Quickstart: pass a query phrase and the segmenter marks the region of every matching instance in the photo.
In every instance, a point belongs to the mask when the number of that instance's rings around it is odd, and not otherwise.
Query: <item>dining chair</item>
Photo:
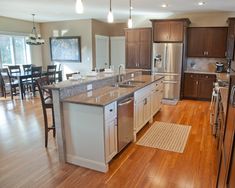
[[[55,81],[58,82],[62,81],[62,75],[61,70],[62,72],[61,66],[62,65],[57,63],[56,66],[57,64],[57,68],[56,72],[57,70],[56,74]]]
[[[37,90],[38,92],[38,87],[36,90],[37,85],[36,84],[36,80],[40,78],[41,78],[42,74],[42,67],[40,66],[33,66],[35,67],[31,67],[31,80],[30,82],[31,92],[32,90],[34,97],[36,93]]]
[[[8,66],[8,67],[10,74],[15,73],[19,73],[20,75],[21,71],[20,66],[18,65],[10,65],[12,66]]]
[[[9,72],[7,68],[1,68],[0,71],[0,75],[3,86],[3,94],[6,99],[6,94],[10,93],[12,101],[14,96],[19,95],[19,85],[18,80],[11,79]]]
[[[24,73],[30,73],[31,71],[32,64],[25,64],[27,65],[23,65],[23,69]]]
[[[54,65],[48,65],[47,68],[47,75],[49,79],[50,84],[51,84],[55,83],[56,79],[56,67],[58,66]]]
[[[48,143],[48,134],[50,130],[53,130],[53,137],[55,137],[56,132],[55,127],[55,123],[53,107],[52,94],[51,90],[47,89],[46,89],[43,87],[50,84],[49,79],[47,76],[43,76],[45,77],[38,78],[36,81],[37,86],[39,90],[42,107],[44,119],[45,133],[45,147],[47,147]],[[48,122],[47,109],[50,109],[52,112],[52,125],[50,126],[49,127]]]

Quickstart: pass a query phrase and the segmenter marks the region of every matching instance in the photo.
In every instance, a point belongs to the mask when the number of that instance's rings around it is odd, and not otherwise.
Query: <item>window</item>
[[[17,65],[27,64],[31,64],[30,48],[26,43],[25,41],[26,37],[22,36],[16,36],[4,35],[0,35],[0,61],[4,67],[4,65],[14,65],[19,64]]]

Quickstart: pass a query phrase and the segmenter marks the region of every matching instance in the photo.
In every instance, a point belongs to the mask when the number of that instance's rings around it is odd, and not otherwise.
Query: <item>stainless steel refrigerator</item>
[[[172,100],[179,100],[180,96],[181,74],[182,67],[183,43],[153,43],[153,53],[152,68],[152,72],[155,74],[164,76],[164,94],[163,98],[165,99]]]

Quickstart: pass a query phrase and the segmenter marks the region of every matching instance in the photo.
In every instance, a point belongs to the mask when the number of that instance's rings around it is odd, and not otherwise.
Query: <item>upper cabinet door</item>
[[[226,54],[227,38],[227,27],[201,27],[199,28],[188,28],[188,57],[197,57],[220,58],[224,58]]]
[[[126,42],[129,43],[138,43],[139,41],[140,36],[140,32],[137,30],[128,30],[125,32]]]
[[[151,67],[151,60],[152,42],[152,30],[150,29],[140,29],[140,35],[139,52],[139,66],[138,68],[146,69],[150,69]]]
[[[224,58],[226,55],[227,37],[227,35],[228,29],[224,27],[219,27],[221,28],[208,28],[207,31],[205,40],[206,42],[205,51],[207,52],[206,55],[208,57],[220,58]]]
[[[203,57],[205,54],[204,45],[205,47],[205,38],[204,40],[205,36],[206,38],[205,33],[206,32],[205,28],[188,28],[188,47],[187,54],[188,52],[188,57]]]
[[[183,42],[184,40],[184,26],[186,26],[191,22],[187,19],[183,19],[179,20],[165,20],[167,21],[159,20],[152,20],[153,27],[154,31],[153,32],[153,36],[154,42]]]
[[[169,22],[154,22],[154,42],[164,42],[169,41],[170,37],[170,26]]]
[[[184,29],[183,22],[177,21],[173,21],[175,22],[170,22],[170,36],[169,40],[172,42],[179,42],[183,41],[183,37]]]
[[[125,31],[126,41],[126,68],[137,68],[150,69],[151,67],[151,59],[152,39],[152,29],[150,28],[139,28],[134,29],[128,29]]]

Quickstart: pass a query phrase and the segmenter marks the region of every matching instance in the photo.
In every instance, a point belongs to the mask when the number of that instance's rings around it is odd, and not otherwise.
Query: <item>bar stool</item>
[[[36,82],[37,86],[39,90],[41,101],[43,113],[44,118],[45,134],[45,147],[47,147],[48,143],[48,132],[51,130],[53,130],[53,137],[55,137],[56,132],[55,127],[55,123],[53,107],[52,94],[51,90],[46,89],[43,87],[50,84],[48,77],[42,77],[36,80]],[[52,113],[52,124],[50,127],[48,124],[47,109],[50,109]]]

